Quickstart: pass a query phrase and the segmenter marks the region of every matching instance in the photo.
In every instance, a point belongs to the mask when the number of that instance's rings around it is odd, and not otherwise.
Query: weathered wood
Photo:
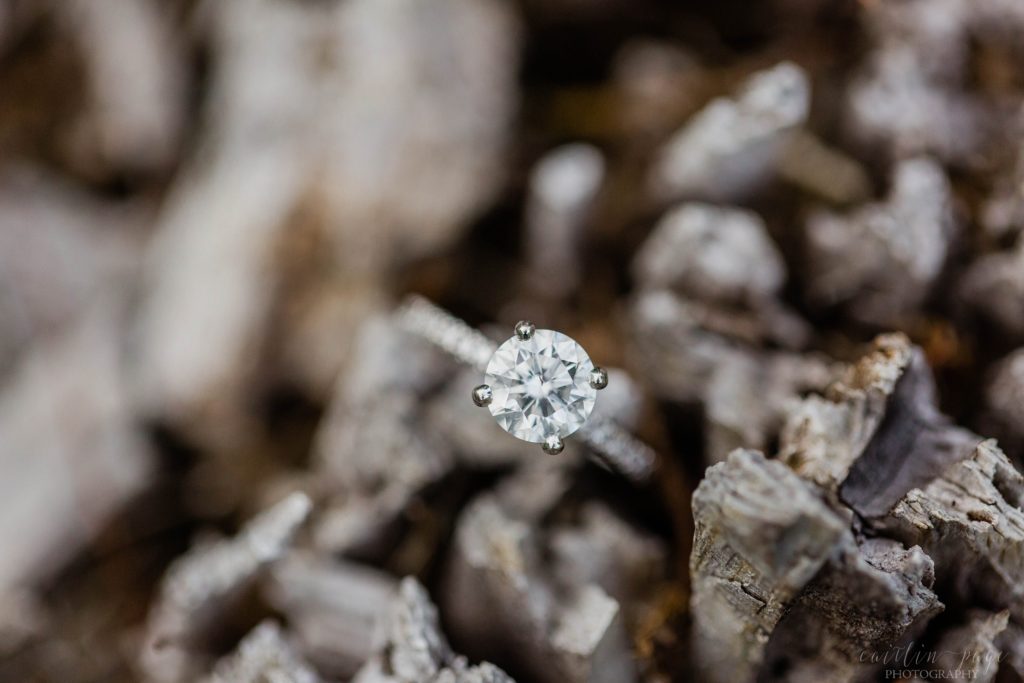
[[[513,683],[512,679],[499,668],[487,662],[470,666],[465,658],[454,653],[440,629],[437,610],[423,587],[413,579],[408,577],[401,582],[399,593],[390,610],[385,643],[375,656],[370,658],[353,679],[353,683]]]
[[[265,681],[276,683],[319,683],[321,679],[310,665],[303,661],[294,651],[287,641],[278,624],[268,620],[255,627],[239,644],[235,652],[219,661],[210,675],[203,679],[203,683],[261,683]]]
[[[652,193],[662,200],[683,196],[728,200],[742,197],[772,178],[788,137],[807,117],[810,101],[810,84],[804,71],[794,63],[784,62],[751,76],[731,99],[724,97],[713,100],[668,140],[658,153],[649,178]]]
[[[811,215],[806,222],[808,293],[814,304],[825,306],[844,304],[854,318],[875,324],[894,325],[909,311],[916,309],[928,294],[942,269],[957,227],[954,218],[950,186],[941,167],[929,158],[905,160],[893,171],[889,196],[883,202],[866,205],[844,216],[821,210]]]
[[[1024,479],[993,441],[985,441],[978,445],[970,456],[941,470],[926,484],[911,490],[886,514],[871,518],[868,523],[878,531],[907,543],[921,546],[935,561],[937,578],[951,594],[969,604],[988,604],[1000,609],[1008,609],[1016,620],[1024,619],[1024,511],[1020,508],[1024,499]]]
[[[296,649],[323,674],[334,678],[349,679],[379,647],[388,612],[398,593],[398,582],[392,575],[366,565],[328,559],[310,551],[294,551],[272,565],[263,584],[263,593],[270,604],[286,616]]]
[[[635,681],[636,671],[628,655],[629,647],[620,604],[595,583],[579,580],[563,585],[546,565],[547,541],[536,525],[539,519],[556,504],[563,489],[553,485],[541,486],[531,472],[544,476],[540,470],[527,470],[501,488],[497,494],[480,496],[461,515],[444,585],[442,602],[453,631],[472,653],[498,661],[507,656],[533,680],[549,682],[598,683]],[[605,576],[628,574],[621,563]],[[562,578],[574,570],[567,564],[560,573]],[[604,562],[617,562],[611,554],[604,556]]]
[[[158,595],[150,611],[138,657],[139,668],[150,680],[169,683],[190,680],[206,665],[201,649],[204,630],[223,614],[243,589],[250,585],[267,565],[283,555],[297,530],[310,512],[312,502],[304,493],[294,493],[250,520],[236,537],[201,543],[173,563],[163,578]]]
[[[838,682],[866,679],[878,666],[875,658],[922,630],[930,618],[944,609],[932,588],[935,580],[933,562],[919,547],[906,548],[900,543],[886,538],[854,542],[849,536],[843,542],[819,574],[805,586],[771,634],[759,681],[783,680],[793,683],[811,683],[824,680]]]
[[[690,563],[692,582],[693,647],[697,665],[703,677],[711,682],[752,680],[762,662],[768,639],[790,602],[825,564],[843,537],[848,534],[846,521],[823,502],[811,486],[780,462],[767,460],[757,451],[736,450],[723,462],[710,467],[694,495],[695,541]]]
[[[831,491],[837,491],[845,503],[862,515],[883,515],[910,489],[929,480],[937,470],[968,456],[980,437],[955,425],[937,410],[934,383],[922,354],[902,334],[877,337],[871,351],[845,371],[844,375],[829,387],[824,397],[812,396],[793,406],[780,440],[780,456],[800,474]]]
[[[994,681],[999,673],[1002,654],[998,642],[1000,635],[1007,629],[1009,614],[1006,610],[996,613],[974,610],[968,614],[968,621],[963,625],[946,632],[939,641],[935,649],[938,654],[937,663],[939,668],[944,669],[948,678],[959,678],[986,683]]]

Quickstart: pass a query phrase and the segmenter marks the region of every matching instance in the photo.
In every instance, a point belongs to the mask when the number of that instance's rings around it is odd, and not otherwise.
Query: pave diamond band
[[[639,482],[650,477],[654,462],[654,451],[609,419],[593,415],[597,392],[607,386],[609,376],[602,368],[596,367],[580,345],[559,331],[536,329],[530,322],[522,321],[515,326],[514,335],[500,345],[482,333],[422,297],[413,295],[404,302],[396,315],[402,328],[432,343],[464,363],[484,373],[486,382],[474,390],[472,399],[476,405],[488,408],[500,426],[517,438],[540,444],[547,453],[557,453],[562,450],[564,437],[576,434],[591,448],[597,462]]]

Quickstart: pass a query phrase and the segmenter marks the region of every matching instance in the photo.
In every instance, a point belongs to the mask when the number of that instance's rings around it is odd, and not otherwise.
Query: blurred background
[[[322,680],[350,680],[371,661],[399,576],[415,575],[435,602],[454,651],[494,662],[520,681],[692,680],[686,635],[691,495],[705,468],[739,445],[773,451],[790,400],[820,389],[880,331],[901,330],[923,348],[937,376],[942,409],[1020,458],[1024,441],[1024,152],[1024,4],[1011,0],[781,0],[678,3],[648,0],[1,0],[0,5],[0,681],[199,681],[261,621],[273,618],[278,638]],[[624,419],[659,450],[661,476],[640,488],[591,464],[575,449],[556,465],[518,444],[465,404],[475,377],[395,332],[389,313],[408,292],[420,293],[503,338],[520,317],[571,334],[602,365],[615,367]],[[522,627],[516,603],[476,571],[474,545],[503,534],[526,554],[518,587],[544,604]],[[572,648],[546,625],[551,614],[576,614],[581,587],[593,585],[620,610],[613,629],[592,601],[577,617],[602,637]],[[284,498],[271,520],[255,531],[244,523]],[[519,507],[496,519],[495,500]],[[483,604],[496,624],[480,630]]]

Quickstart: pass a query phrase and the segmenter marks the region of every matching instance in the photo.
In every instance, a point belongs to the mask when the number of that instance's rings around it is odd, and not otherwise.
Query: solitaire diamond
[[[517,334],[505,342],[495,351],[486,368],[486,381],[491,393],[479,400],[478,405],[486,405],[501,427],[519,439],[536,443],[546,443],[550,453],[562,449],[558,440],[575,432],[584,424],[594,408],[597,388],[592,382],[593,363],[582,347],[568,336],[552,330],[536,329],[529,323],[523,322],[517,325]]]

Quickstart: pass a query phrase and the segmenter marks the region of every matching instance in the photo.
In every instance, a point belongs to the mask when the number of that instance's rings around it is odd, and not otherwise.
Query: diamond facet
[[[486,371],[486,383],[492,389],[492,399],[488,407],[500,426],[518,439],[541,444],[551,436],[565,437],[577,431],[585,422],[594,408],[597,390],[589,383],[594,364],[580,345],[564,334],[550,330],[535,329],[527,340],[514,336],[502,344],[490,359]]]

